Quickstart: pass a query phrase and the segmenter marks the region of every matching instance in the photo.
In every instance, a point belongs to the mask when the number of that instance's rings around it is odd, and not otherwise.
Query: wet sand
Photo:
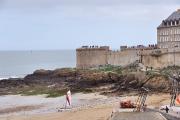
[[[46,110],[46,113],[42,112],[38,113],[32,113],[32,110],[24,112],[23,114],[13,114],[15,113],[4,115],[6,116],[0,116],[0,120],[44,120],[51,120],[49,119],[56,120],[107,120],[110,116],[113,110],[118,108],[119,106],[119,101],[122,100],[127,99],[134,100],[138,97],[136,96],[118,97],[109,97],[103,96],[93,93],[94,94],[90,94],[84,95],[82,94],[77,97],[82,97],[79,99],[82,103],[82,101],[87,101],[82,104],[78,106],[75,106],[73,110],[62,112],[53,111],[49,111],[49,114]],[[169,94],[154,94],[149,96],[146,103],[148,106],[149,107],[153,108],[157,108],[163,105],[169,104],[170,96]],[[47,109],[46,107],[40,109]]]
[[[6,119],[11,120],[108,120],[106,119],[110,116],[112,109],[111,107],[101,107],[99,108],[90,108],[77,111],[66,112],[60,113],[40,114],[42,115],[28,115],[14,116],[10,116],[5,118],[4,116],[4,118],[0,118],[0,120],[8,120]]]

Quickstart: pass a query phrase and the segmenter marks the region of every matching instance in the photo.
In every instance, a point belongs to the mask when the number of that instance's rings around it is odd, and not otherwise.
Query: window
[[[175,21],[172,21],[172,25],[175,25]]]
[[[177,19],[176,24],[177,25],[179,25],[179,21]]]
[[[168,23],[169,27],[171,24],[170,20]]]

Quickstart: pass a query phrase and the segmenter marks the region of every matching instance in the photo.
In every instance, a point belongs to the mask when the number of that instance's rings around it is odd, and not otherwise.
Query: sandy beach
[[[64,101],[64,96],[55,98],[47,98],[46,99],[44,95],[38,96],[25,96],[15,95],[1,96],[0,107],[1,105],[0,112],[0,120],[50,120],[48,119],[58,120],[107,120],[110,116],[113,110],[118,109],[119,105],[119,101],[126,100],[130,100],[135,101],[137,97],[137,96],[112,97],[108,97],[106,96],[100,95],[97,93],[86,94],[78,93],[79,94],[74,94],[72,97],[74,101],[71,110],[64,111],[58,112],[58,109],[63,107],[65,105]],[[147,103],[148,107],[153,108],[158,108],[163,105],[169,104],[170,96],[169,94],[152,94],[154,95],[149,95],[146,103]]]

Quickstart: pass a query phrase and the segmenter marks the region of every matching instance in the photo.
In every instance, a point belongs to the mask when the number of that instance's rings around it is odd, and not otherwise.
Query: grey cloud
[[[65,19],[96,19],[94,20],[101,19],[108,19],[123,20],[121,19],[128,20],[142,20],[146,19],[151,20],[159,18],[159,17],[163,19],[169,14],[174,11],[178,8],[180,4],[180,0],[0,0],[1,1],[5,1],[2,4],[4,9],[9,9],[13,10],[15,9],[21,11],[21,13],[25,14],[29,13],[38,14],[50,12],[51,14],[56,14],[56,16],[61,16]]]
[[[132,5],[137,4],[141,5],[145,4],[144,5],[154,4],[158,5],[156,4],[180,4],[180,1],[178,0],[60,0],[59,4],[60,3],[66,5]],[[56,2],[59,0],[55,0]]]
[[[106,6],[119,5],[117,6],[126,5],[156,5],[161,4],[159,5],[174,4],[180,4],[180,0],[0,0],[1,1],[5,2],[4,3],[3,5],[6,7],[19,8],[24,8],[31,7],[29,8],[40,7],[45,8],[49,7],[60,6]]]

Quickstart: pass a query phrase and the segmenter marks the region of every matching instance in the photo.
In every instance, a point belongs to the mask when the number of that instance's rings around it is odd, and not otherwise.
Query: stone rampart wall
[[[76,59],[77,63],[76,63],[77,68],[85,68],[96,67],[100,65],[106,65],[107,63],[107,58],[108,50],[106,49],[94,48],[91,48],[87,49],[77,49],[76,51],[76,55],[77,59],[76,57],[77,61]]]
[[[135,62],[138,61],[142,62],[143,65],[148,67],[152,67],[156,69],[175,65],[180,66],[180,48],[164,49],[153,49],[149,50],[137,49],[129,49],[121,51],[112,51],[107,48],[88,48],[84,49],[78,49],[76,50],[77,62],[77,68],[86,68],[97,67],[101,65],[106,65],[108,64],[118,66],[125,66]]]
[[[138,60],[139,60],[139,58],[138,54],[139,50],[134,49],[130,49],[121,51],[112,51],[108,49],[96,48],[89,48],[85,49],[78,49],[76,50],[77,64],[77,68],[84,68],[97,67],[101,65],[108,65],[106,64],[121,66],[125,66],[130,64]]]
[[[148,51],[148,52],[148,54],[146,53],[147,51],[143,51],[145,52],[142,54],[142,63],[143,65],[148,67],[152,67],[156,69],[165,67],[170,66],[177,65],[175,66],[180,66],[180,50],[179,48],[173,49],[173,48],[171,49],[158,49],[162,52],[156,53],[154,52],[155,50]]]
[[[139,57],[138,53],[139,55],[139,50],[135,50],[136,49],[132,50],[127,50],[115,52],[114,51],[110,51],[108,55],[108,64],[120,66],[125,66],[135,62],[136,61],[140,60],[139,59]]]

